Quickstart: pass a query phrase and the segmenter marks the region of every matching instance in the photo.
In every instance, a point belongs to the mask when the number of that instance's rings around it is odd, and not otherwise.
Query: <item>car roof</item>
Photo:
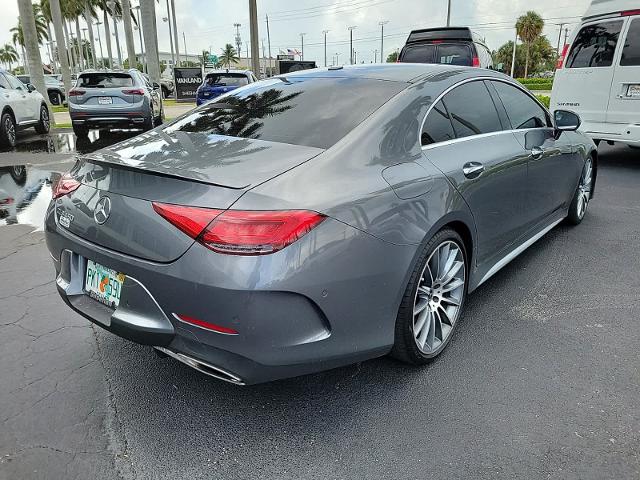
[[[413,83],[435,79],[457,73],[466,73],[470,76],[494,76],[500,78],[510,78],[496,71],[474,67],[455,66],[440,64],[408,63],[389,63],[385,64],[368,64],[339,67],[319,68],[299,71],[277,76],[288,78],[365,78],[378,80]]]
[[[208,70],[204,72],[205,75],[212,74],[233,74],[235,73],[240,74],[244,74],[246,75],[251,73],[251,70],[244,70],[224,69],[215,69],[211,70]]]

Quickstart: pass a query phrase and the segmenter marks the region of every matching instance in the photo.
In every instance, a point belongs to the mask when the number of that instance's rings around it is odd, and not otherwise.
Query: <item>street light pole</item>
[[[324,66],[327,67],[327,33],[330,31],[326,30],[323,30],[324,38]]]
[[[305,33],[300,33],[301,43],[301,52],[300,59],[301,61],[304,60],[304,36],[307,34]]]
[[[95,24],[97,28],[97,31],[99,44],[101,59],[100,61],[102,65],[103,60],[104,62],[104,57],[103,52],[101,38],[100,34],[100,30],[99,26],[104,22],[96,21]]]
[[[257,6],[257,0],[249,0],[250,31],[251,64],[255,76],[260,77],[260,64],[259,41]]]
[[[353,30],[357,27],[355,26],[349,26],[348,29],[350,33],[350,64],[352,65],[354,64],[353,45]]]
[[[268,15],[266,15],[266,21],[267,35],[268,45],[269,65],[269,75],[267,76],[272,76],[273,74],[272,65],[271,50],[270,37],[269,22]]]
[[[447,22],[446,24],[448,28],[450,26],[451,12],[451,0],[448,0],[447,15]]]
[[[380,21],[379,24],[381,27],[381,43],[380,54],[380,58],[381,64],[384,60],[383,61],[384,45],[384,25],[388,23],[388,21]]]
[[[516,34],[514,40],[513,50],[512,57],[511,71],[510,74],[513,79],[514,77],[515,65],[516,55],[516,51],[518,35],[517,31],[516,29]]]
[[[235,39],[237,48],[237,52],[239,59],[241,56],[241,38],[240,34],[239,29],[242,25],[239,23],[234,23],[234,27],[236,28],[236,35]]]
[[[167,11],[167,15],[166,19],[168,24],[170,43],[171,55],[173,68],[174,66],[175,68],[176,62],[174,51],[174,46],[172,28],[171,13],[170,9],[169,0],[166,0]]]

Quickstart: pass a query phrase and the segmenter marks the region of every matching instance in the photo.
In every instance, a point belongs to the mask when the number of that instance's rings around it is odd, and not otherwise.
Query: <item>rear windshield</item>
[[[225,73],[221,74],[207,74],[204,80],[204,84],[210,86],[235,86],[237,87],[246,85],[249,83],[246,75],[240,74],[228,74]]]
[[[471,47],[468,43],[461,42],[459,43],[449,43],[408,45],[403,49],[400,61],[410,63],[428,63],[447,64],[461,66],[473,66],[473,57]]]
[[[275,79],[251,84],[221,97],[214,102],[206,104],[165,128],[168,133],[177,131],[200,132],[322,148],[329,148],[347,134],[392,97],[406,87],[405,83],[356,78],[307,78],[302,79],[280,80]]]
[[[82,74],[77,81],[77,86],[87,88],[111,88],[126,87],[135,85],[133,79],[130,75],[121,73],[91,73],[89,74]]]

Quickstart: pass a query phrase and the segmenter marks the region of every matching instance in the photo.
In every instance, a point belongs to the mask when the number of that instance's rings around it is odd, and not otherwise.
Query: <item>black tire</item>
[[[578,187],[577,187],[571,202],[566,220],[569,225],[577,225],[581,223],[586,213],[586,210],[593,190],[594,172],[594,161],[591,156],[585,163],[580,179]],[[585,183],[585,177],[588,168],[587,165],[591,165],[590,176],[590,181],[588,186],[589,190],[589,194],[586,200],[586,204],[582,209],[581,200],[585,202],[585,196],[583,184]]]
[[[26,183],[27,176],[26,167],[23,165],[15,165],[9,168],[9,172],[11,177],[17,185],[22,186]]]
[[[17,140],[17,131],[15,121],[10,113],[6,112],[0,118],[0,145],[5,146],[11,147],[15,147]]]
[[[153,113],[151,113],[150,117],[146,119],[145,120],[143,124],[142,130],[146,132],[154,128],[155,124],[155,117],[153,117]]]
[[[164,122],[164,110],[162,106],[159,116],[155,118],[155,126],[158,126],[163,124]]]
[[[50,123],[49,112],[47,106],[43,104],[40,108],[40,117],[39,121],[35,127],[35,131],[39,134],[45,134],[49,133],[50,129]]]
[[[88,137],[89,130],[87,127],[74,125],[73,128],[74,134],[75,134],[77,138],[81,138],[84,139]]]
[[[468,274],[467,270],[468,258],[463,240],[458,233],[451,229],[445,228],[434,235],[424,247],[415,265],[402,299],[396,321],[394,345],[390,354],[397,359],[410,364],[422,365],[436,358],[446,347],[453,335],[455,327],[464,311],[468,282]],[[426,266],[427,261],[438,247],[448,241],[455,243],[462,252],[464,259],[465,277],[460,303],[459,312],[451,330],[447,337],[437,349],[432,354],[426,354],[419,350],[414,337],[413,328],[414,316],[413,309],[418,287]]]
[[[60,94],[56,92],[53,92],[49,94],[50,103],[53,105],[59,105],[62,103],[61,96]]]
[[[169,90],[165,87],[164,86],[161,88],[162,94],[162,98],[164,99],[169,98],[170,94]]]

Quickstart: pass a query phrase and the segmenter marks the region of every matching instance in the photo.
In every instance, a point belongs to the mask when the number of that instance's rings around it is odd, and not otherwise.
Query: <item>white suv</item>
[[[16,133],[18,129],[34,127],[37,133],[44,134],[49,132],[50,122],[48,108],[43,97],[31,84],[25,85],[17,78],[4,70],[0,70],[0,144],[11,147],[15,146],[17,137]]]
[[[581,130],[595,141],[621,142],[640,149],[640,7],[638,0],[594,0],[585,15],[581,24],[573,34],[569,44],[565,45],[563,54],[559,60],[553,86],[550,110],[572,110],[579,114],[582,120]]]

